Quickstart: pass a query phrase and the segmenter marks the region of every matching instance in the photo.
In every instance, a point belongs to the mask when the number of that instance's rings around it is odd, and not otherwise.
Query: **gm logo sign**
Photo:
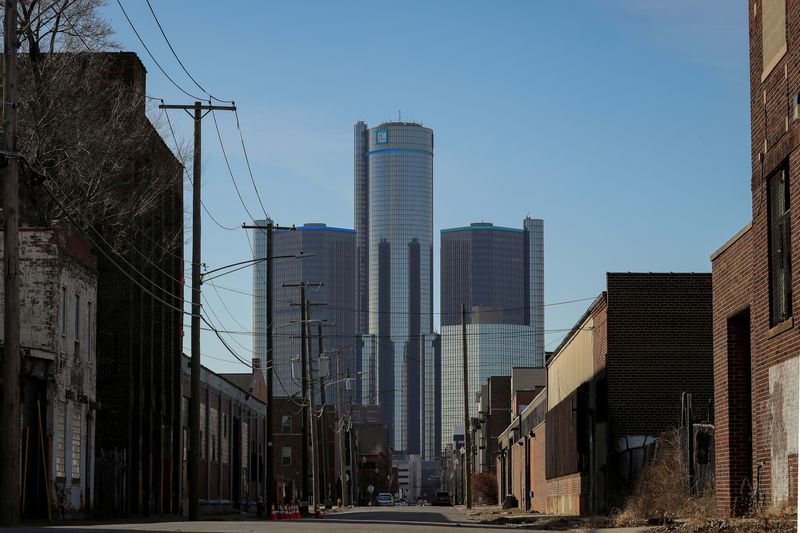
[[[376,144],[387,144],[388,142],[388,132],[386,129],[376,130]]]

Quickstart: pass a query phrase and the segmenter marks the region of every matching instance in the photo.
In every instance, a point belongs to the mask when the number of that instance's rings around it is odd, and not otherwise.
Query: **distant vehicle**
[[[428,504],[428,503],[425,497],[421,496],[417,498],[416,503],[417,506],[424,506]]]
[[[402,498],[399,498],[395,499],[395,504],[401,506],[406,506],[407,504],[406,500]]]
[[[431,500],[431,505],[436,506],[452,506],[452,501],[449,493],[445,491],[437,491],[433,496]]]
[[[379,506],[395,506],[395,501],[390,493],[379,493],[377,497],[377,502]]]

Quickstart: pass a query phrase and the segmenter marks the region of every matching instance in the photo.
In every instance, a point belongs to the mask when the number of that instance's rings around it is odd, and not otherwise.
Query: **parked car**
[[[452,501],[449,492],[443,491],[437,491],[433,496],[431,500],[431,505],[436,506],[452,506]]]
[[[423,506],[428,505],[428,503],[425,497],[423,496],[421,496],[417,498],[416,505],[419,506]]]
[[[377,497],[377,502],[379,506],[395,506],[395,501],[391,494],[387,493],[379,493]]]

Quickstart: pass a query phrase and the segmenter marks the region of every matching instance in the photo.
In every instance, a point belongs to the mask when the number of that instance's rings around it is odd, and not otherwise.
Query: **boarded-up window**
[[[249,442],[248,427],[248,423],[243,421],[242,424],[242,464],[245,468],[249,463],[248,458],[249,448],[248,444]]]
[[[207,439],[207,432],[205,431],[206,419],[206,405],[201,402],[200,409],[200,439],[201,443],[200,447],[201,451],[201,459],[206,459]]]
[[[219,428],[218,425],[218,410],[212,406],[210,409],[210,423],[209,432],[211,447],[211,462],[219,462],[218,451]]]
[[[763,64],[762,80],[768,75],[783,56],[787,50],[786,39],[786,4],[785,0],[762,0],[762,56]]]
[[[66,444],[66,411],[64,402],[56,401],[56,408],[56,477],[63,479],[66,477],[66,452],[65,448]]]
[[[229,464],[230,446],[229,423],[229,418],[227,413],[222,413],[222,439],[221,458],[223,464]]]
[[[80,480],[81,474],[81,455],[82,415],[80,407],[76,405],[73,408],[72,433],[72,479],[76,481]]]

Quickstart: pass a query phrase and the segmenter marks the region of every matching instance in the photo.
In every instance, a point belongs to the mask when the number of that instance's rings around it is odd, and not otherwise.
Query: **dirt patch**
[[[794,533],[797,529],[797,523],[796,518],[763,518],[742,518],[720,519],[692,520],[682,523],[676,523],[660,526],[649,531],[649,533]]]

